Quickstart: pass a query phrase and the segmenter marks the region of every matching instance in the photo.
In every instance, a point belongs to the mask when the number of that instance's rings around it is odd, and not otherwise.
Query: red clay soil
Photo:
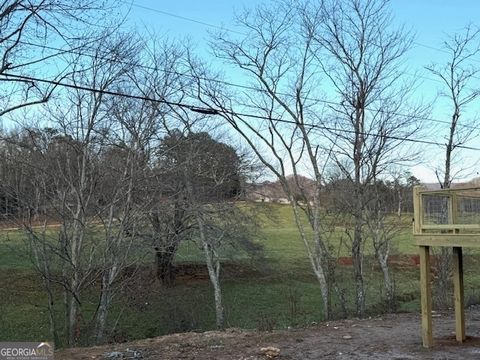
[[[404,255],[393,255],[389,256],[389,264],[396,266],[418,266],[420,262],[419,255],[413,254],[406,254]],[[349,266],[353,265],[353,257],[339,257],[337,261],[339,265],[345,265]],[[436,256],[431,256],[431,261],[434,263],[436,259]]]
[[[402,314],[388,315],[377,318],[361,320],[348,320],[327,322],[304,329],[297,329],[268,332],[250,331],[231,329],[222,332],[218,331],[176,334],[121,344],[87,348],[80,348],[58,351],[55,355],[55,360],[104,359],[127,359],[168,360],[178,359],[205,360],[215,359],[242,360],[269,359],[260,349],[271,346],[280,349],[279,355],[274,359],[300,359],[304,360],[323,359],[358,359],[362,360],[393,359],[480,359],[480,310],[469,310],[467,314],[467,340],[463,345],[455,342],[453,313],[434,315],[434,330],[435,344],[432,349],[424,349],[421,344],[420,331],[420,318],[418,314]]]

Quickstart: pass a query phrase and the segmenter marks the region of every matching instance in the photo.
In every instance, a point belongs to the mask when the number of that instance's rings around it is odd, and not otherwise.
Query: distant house
[[[245,193],[246,200],[261,202],[271,202],[285,204],[289,203],[288,197],[279,181],[267,181],[257,184],[248,184]],[[292,195],[297,197],[304,197],[301,195],[305,195],[306,199],[301,199],[304,201],[309,201],[313,198],[315,189],[315,181],[303,176],[298,176],[296,182],[294,176],[290,176],[286,178],[291,188],[293,193]],[[301,187],[303,191],[299,191]]]

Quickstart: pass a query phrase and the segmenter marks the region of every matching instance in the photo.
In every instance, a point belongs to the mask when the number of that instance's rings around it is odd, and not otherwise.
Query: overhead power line
[[[121,1],[119,1],[123,3],[135,7],[157,13],[189,22],[198,24],[203,26],[244,36],[249,36],[246,33],[229,28],[206,22],[206,21],[194,19],[194,18],[184,16],[158,9],[143,5],[133,2]],[[408,75],[414,77],[419,77],[428,80],[436,82],[441,82],[441,80],[422,75],[406,73]],[[415,45],[431,49],[434,49],[441,52],[445,52],[446,51],[416,42],[414,42]]]
[[[120,0],[124,4],[153,12],[165,15],[174,18],[194,23],[205,26],[211,28],[241,35],[246,35],[245,33],[229,28],[217,25],[200,20],[197,20],[192,18],[158,9],[143,5],[135,3],[136,2],[131,2]]]
[[[299,125],[296,121],[279,118],[274,118],[258,115],[245,113],[222,109],[218,109],[206,107],[201,107],[180,102],[176,102],[163,99],[156,99],[140,95],[128,94],[115,91],[100,89],[83,85],[68,83],[62,81],[45,79],[36,77],[6,73],[2,73],[0,76],[21,81],[38,82],[58,86],[108,95],[117,96],[133,99],[158,103],[185,109],[195,112],[210,115],[228,115],[238,117],[244,117],[290,124]],[[439,146],[443,147],[445,144],[427,140],[416,139],[389,135],[364,132],[359,132],[352,130],[348,130],[308,123],[302,123],[302,126],[328,131],[338,135],[345,133],[351,133],[366,136],[396,140],[406,142],[422,144]],[[480,148],[473,147],[462,145],[456,145],[456,148],[469,150],[480,151]]]
[[[182,20],[198,24],[211,28],[229,32],[245,36],[247,36],[247,34],[243,32],[204,21],[180,15],[170,12],[135,3],[134,1],[130,2],[121,0],[119,1],[127,5],[139,8]],[[443,49],[429,45],[416,41],[412,43],[417,46],[443,53],[450,54],[448,50]],[[441,80],[430,78],[431,77],[419,76],[432,81],[439,81]],[[471,59],[472,61],[480,63],[480,60],[475,59]],[[408,74],[415,77],[419,75]]]
[[[173,70],[162,69],[119,59],[118,58],[114,59],[104,55],[92,54],[87,53],[77,50],[83,48],[80,46],[70,49],[64,49],[51,46],[24,41],[20,40],[19,42],[25,45],[37,47],[50,50],[58,51],[59,55],[67,53],[99,59],[129,66],[143,68],[147,70],[158,71],[168,74],[191,78],[197,78],[201,80],[218,83],[221,84],[246,90],[250,90],[262,92],[268,94],[267,90],[261,89],[224,80],[214,79],[200,76],[196,77],[190,74],[180,72]],[[372,111],[396,116],[409,117],[413,119],[426,121],[449,125],[450,126],[451,122],[430,117],[411,115],[380,109],[371,109]],[[313,101],[329,105],[339,106],[341,104],[337,102],[311,97],[305,97],[305,100]],[[461,123],[456,126],[474,130],[478,130],[478,126],[476,126]],[[294,95],[283,92],[277,92],[278,95],[289,97],[294,97]]]

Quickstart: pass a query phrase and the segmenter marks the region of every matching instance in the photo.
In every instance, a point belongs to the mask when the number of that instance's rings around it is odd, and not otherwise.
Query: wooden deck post
[[[455,314],[456,338],[458,342],[462,343],[466,339],[465,328],[464,300],[464,293],[463,270],[463,256],[461,247],[453,247],[453,254],[454,270],[453,274],[454,282],[454,294]]]
[[[433,346],[432,327],[432,300],[431,296],[430,273],[430,255],[429,246],[419,246],[420,268],[420,277],[421,299],[422,325],[422,336],[423,346],[427,348]]]

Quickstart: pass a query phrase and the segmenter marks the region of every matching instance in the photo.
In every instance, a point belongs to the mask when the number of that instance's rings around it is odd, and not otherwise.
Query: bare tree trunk
[[[216,318],[216,324],[217,328],[222,329],[224,328],[224,309],[223,305],[221,288],[220,283],[220,261],[213,256],[213,253],[208,243],[204,243],[203,246],[210,280],[214,289],[215,308]]]
[[[207,239],[205,231],[205,226],[201,217],[197,212],[196,217],[198,224],[200,237],[202,244],[205,256],[208,271],[210,280],[214,289],[215,310],[216,316],[216,324],[217,328],[222,329],[224,328],[224,309],[222,299],[222,295],[220,283],[220,262],[218,256],[213,248]]]
[[[50,270],[49,262],[47,257],[48,255],[46,244],[45,234],[47,230],[47,225],[45,221],[43,228],[42,234],[39,236],[41,237],[40,244],[36,244],[37,240],[33,234],[32,234],[30,242],[33,243],[32,250],[35,260],[37,268],[40,270],[48,298],[48,308],[50,328],[50,333],[54,340],[55,344],[60,344],[60,340],[58,335],[56,322],[55,318],[54,299],[54,294],[53,283],[51,279],[52,274]]]
[[[60,343],[60,339],[58,335],[56,322],[55,318],[54,301],[53,290],[51,281],[48,279],[44,279],[45,285],[46,291],[47,289],[48,301],[49,320],[50,324],[50,332],[53,337],[55,345]]]
[[[72,273],[69,283],[69,290],[70,294],[68,307],[69,311],[68,316],[69,318],[68,323],[69,325],[67,333],[68,341],[69,345],[74,346],[76,345],[77,338],[79,335],[79,326],[78,322],[79,314],[79,292],[81,275],[80,272],[81,271],[80,258],[82,252],[85,228],[86,220],[83,214],[83,207],[87,203],[82,196],[85,190],[86,162],[85,154],[83,154],[82,161],[82,165],[80,177],[80,187],[77,194],[77,209],[73,221],[73,227],[70,248],[70,264]]]
[[[69,319],[70,319],[69,315],[70,311],[69,309],[70,305],[70,299],[71,295],[67,289],[66,286],[63,291],[63,298],[64,314],[63,312],[64,319],[64,323],[65,339],[68,345],[70,341],[69,335],[68,337],[70,327],[70,323]],[[64,284],[64,286],[66,285],[68,284]]]
[[[179,196],[181,189],[177,189],[178,193],[174,197],[172,204],[173,210],[167,206],[167,212],[172,212],[172,216],[165,216],[162,222],[159,214],[155,213],[149,216],[149,220],[157,237],[154,249],[155,253],[156,276],[166,288],[175,286],[176,274],[175,261],[175,257],[182,239],[182,232],[184,232],[188,223],[186,220],[185,210],[182,205]]]
[[[386,237],[382,237],[382,231],[381,227],[384,227],[384,224],[378,223],[377,228],[373,230],[373,237],[376,258],[381,269],[383,277],[383,281],[387,306],[389,312],[395,311],[395,285],[393,280],[391,276],[390,269],[388,263],[390,246],[389,241]]]
[[[361,223],[362,219],[355,219],[356,224],[355,224],[353,240],[352,245],[352,250],[353,272],[356,290],[356,308],[357,316],[361,318],[364,317],[365,311],[365,295],[363,273],[363,260],[362,237],[362,225]]]
[[[403,198],[403,190],[401,185],[398,185],[397,193],[398,199],[397,217],[400,218],[402,214]]]
[[[94,334],[96,343],[101,344],[104,340],[106,326],[108,314],[112,299],[113,295],[111,291],[112,276],[111,272],[117,269],[112,269],[104,272],[102,276],[102,288],[101,293]]]
[[[365,294],[363,274],[363,209],[363,194],[361,173],[362,171],[363,145],[364,141],[363,136],[364,122],[363,111],[357,108],[355,119],[355,142],[353,150],[353,157],[355,170],[354,187],[354,199],[352,199],[354,203],[353,215],[354,219],[354,231],[352,245],[353,273],[356,290],[356,312],[358,317],[363,318],[365,313]],[[357,101],[362,102],[359,98]]]
[[[401,223],[399,216],[398,218],[399,222],[392,221],[390,212],[386,212],[385,208],[389,205],[385,203],[390,200],[385,197],[381,190],[383,182],[379,181],[375,178],[373,180],[374,187],[369,194],[370,201],[367,206],[366,227],[369,231],[369,234],[372,239],[375,252],[375,256],[382,272],[383,280],[384,294],[388,311],[392,313],[395,309],[395,284],[391,274],[391,270],[388,262],[390,254],[391,242],[398,230]],[[391,190],[395,190],[395,184]]]
[[[103,343],[106,327],[107,319],[114,293],[113,284],[119,273],[121,267],[125,265],[128,254],[129,254],[130,244],[126,239],[125,229],[128,228],[130,211],[132,204],[132,199],[131,194],[134,188],[134,181],[133,177],[134,169],[134,165],[136,158],[127,158],[122,180],[128,184],[124,187],[122,181],[117,185],[116,194],[113,198],[108,215],[108,220],[106,224],[106,232],[104,240],[105,244],[103,265],[102,284],[95,328],[95,340],[97,344]],[[120,203],[122,207],[119,223],[115,222],[115,209]],[[133,233],[129,235],[133,238]]]
[[[437,274],[438,278],[437,283],[438,284],[436,298],[438,306],[443,309],[447,308],[451,303],[451,298],[449,289],[451,288],[450,279],[452,271],[452,264],[451,260],[452,254],[451,249],[447,247],[441,247],[437,262]],[[453,115],[447,143],[445,151],[445,169],[443,181],[441,185],[442,189],[447,189],[451,187],[452,178],[451,171],[452,155],[454,144],[454,138],[456,134],[456,126],[459,119],[459,110],[457,106],[455,106],[455,110]]]
[[[101,295],[100,304],[98,310],[95,331],[94,330],[95,342],[97,344],[101,344],[104,340],[105,331],[107,318],[108,308],[110,304],[108,291],[102,291]]]
[[[71,262],[73,273],[71,278],[69,282],[69,286],[68,307],[68,325],[67,332],[68,344],[71,346],[75,346],[76,344],[78,328],[77,319],[78,321],[78,302],[77,302],[79,282],[79,275],[78,273],[79,269],[76,252],[71,253]]]
[[[454,147],[454,138],[456,134],[456,127],[460,117],[458,105],[455,105],[454,113],[452,117],[450,129],[448,139],[448,143],[446,144],[445,157],[445,168],[444,177],[442,185],[442,188],[446,189],[450,188],[451,183],[452,179],[451,170],[452,154]]]
[[[157,277],[165,287],[172,287],[175,285],[176,275],[176,269],[174,263],[174,259],[176,254],[176,250],[174,246],[170,246],[165,249],[159,247],[155,247],[156,267],[156,273]]]
[[[302,222],[301,214],[298,208],[298,206],[295,200],[291,198],[290,202],[293,209],[295,221],[309,258],[313,270],[319,284],[323,305],[323,309],[326,319],[330,319],[331,315],[330,290],[329,281],[326,275],[326,268],[328,268],[328,260],[324,259],[329,257],[326,249],[323,249],[324,245],[320,238],[320,226],[319,219],[315,220],[316,216],[314,218],[313,225],[312,223],[313,230],[314,246],[315,248],[312,252],[312,246],[309,241]]]
[[[74,295],[69,297],[68,312],[68,324],[69,326],[67,330],[68,338],[68,345],[75,347],[78,335],[78,322],[77,324],[78,316],[78,305]],[[72,285],[76,285],[74,281]]]
[[[378,254],[377,258],[380,265],[384,280],[385,296],[389,313],[395,311],[396,306],[395,305],[395,288],[393,280],[391,276],[390,271],[388,264],[387,257]]]

